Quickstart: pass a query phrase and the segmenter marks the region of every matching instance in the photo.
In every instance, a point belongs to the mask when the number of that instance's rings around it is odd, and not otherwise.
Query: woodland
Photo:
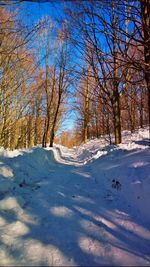
[[[90,139],[108,136],[111,144],[113,135],[115,144],[121,144],[122,131],[127,130],[132,132],[136,129],[150,125],[150,0],[114,0],[62,1],[28,1],[18,0],[12,1],[0,0],[0,146],[11,149],[29,148],[40,144],[44,147],[48,146],[52,147],[54,142],[70,147],[77,145]],[[50,11],[57,4],[54,16],[44,15],[30,23],[21,17],[22,7],[25,2],[29,5],[34,2],[42,6],[48,2]],[[62,130],[62,122],[70,116],[70,112],[74,113],[74,121],[71,129]],[[59,11],[61,16],[54,17]]]
[[[150,0],[31,0],[0,0],[0,266],[150,266],[150,211],[149,207],[150,199]]]

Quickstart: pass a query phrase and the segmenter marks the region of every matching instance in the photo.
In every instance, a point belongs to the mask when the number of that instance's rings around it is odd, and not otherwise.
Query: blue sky
[[[58,18],[64,14],[63,9],[63,2],[61,1],[53,1],[51,2],[43,2],[45,3],[39,2],[23,2],[18,5],[23,8],[22,9],[24,17],[23,19],[28,20],[31,22],[34,22],[40,18],[46,15],[47,15],[53,18]]]
[[[18,3],[19,12],[21,19],[25,24],[30,26],[37,22],[40,19],[45,16],[47,16],[51,18],[52,20],[57,21],[57,19],[59,19],[64,16],[64,10],[63,12],[64,5],[63,7],[63,2],[60,0],[60,1],[44,2],[45,3],[39,2],[23,2],[19,4]],[[75,120],[76,120],[76,115],[72,108],[67,112],[67,114],[63,121],[62,126],[58,133],[60,133],[60,131],[66,130],[70,130],[73,128]],[[70,105],[71,104],[73,100],[70,96],[69,101]],[[10,9],[12,9],[15,7],[11,6]],[[73,88],[70,89],[73,90]],[[40,43],[39,46],[41,45]]]

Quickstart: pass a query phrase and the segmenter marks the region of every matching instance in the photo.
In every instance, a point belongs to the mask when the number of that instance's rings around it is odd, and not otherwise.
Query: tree
[[[143,80],[142,71],[148,73],[149,68],[146,68],[148,59],[144,60],[143,47],[145,46],[147,50],[146,55],[148,55],[149,42],[148,32],[149,34],[149,1],[141,1],[141,12],[140,9],[140,1],[127,1],[123,0],[101,1],[91,1],[78,3],[78,5],[74,3],[73,7],[68,8],[67,12],[70,23],[70,31],[72,33],[72,41],[77,47],[81,54],[86,53],[86,46],[87,40],[90,46],[91,53],[88,52],[86,56],[88,62],[92,69],[90,76],[95,79],[97,86],[96,94],[101,96],[104,105],[109,106],[109,108],[104,108],[105,112],[109,112],[107,118],[111,118],[111,113],[113,113],[113,125],[116,145],[121,142],[121,122],[124,129],[124,123],[122,115],[120,103],[120,96],[123,101],[123,94],[128,102],[128,113],[130,124],[126,124],[132,131],[141,123],[142,125],[142,113],[144,112],[144,108],[142,98],[142,89],[140,87]],[[141,120],[135,119],[139,114],[138,107],[140,102],[140,112]],[[141,30],[143,26],[145,30],[145,38]],[[79,39],[75,37],[80,33],[81,38]],[[145,14],[145,16],[142,23],[142,14]],[[149,78],[149,75],[144,76]],[[110,119],[106,120],[110,122]]]
[[[147,0],[140,0],[141,8],[141,13],[142,27],[143,33],[142,38],[143,36],[144,54],[144,58],[145,62],[144,67],[145,79],[147,84],[148,94],[148,98],[149,116],[149,128],[150,126],[150,2]],[[149,144],[150,146],[150,142],[149,140]]]
[[[63,24],[61,29],[57,32],[57,39],[58,43],[57,52],[56,66],[57,70],[56,85],[57,90],[56,101],[56,108],[54,112],[54,118],[53,116],[52,126],[50,132],[50,147],[54,146],[53,145],[55,133],[56,124],[58,119],[59,113],[63,104],[64,100],[65,97],[66,99],[68,89],[70,85],[72,69],[70,69],[68,68],[69,64],[69,57],[67,39],[66,40],[67,29],[65,28],[65,24]]]
[[[19,146],[30,146],[34,144],[31,139],[33,128],[31,124],[33,123],[33,105],[31,105],[31,84],[33,80],[35,67],[35,54],[33,50],[29,46],[31,40],[34,34],[38,31],[38,27],[33,28],[29,30],[18,22],[17,18],[17,14],[9,12],[4,9],[0,9],[1,13],[0,23],[1,27],[0,44],[0,71],[1,75],[0,80],[0,118],[1,122],[0,135],[0,142],[3,147],[13,149]]]

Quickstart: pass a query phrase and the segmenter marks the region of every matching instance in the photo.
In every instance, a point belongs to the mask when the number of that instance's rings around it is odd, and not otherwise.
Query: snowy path
[[[88,151],[80,148],[71,150],[54,148],[54,156],[52,151],[36,148],[11,158],[2,156],[0,158],[0,163],[3,168],[1,172],[1,176],[15,176],[16,180],[15,186],[12,187],[12,191],[1,196],[0,207],[1,211],[0,224],[0,233],[1,237],[0,242],[0,265],[53,266],[97,266],[101,265],[136,266],[150,266],[150,215],[148,212],[149,208],[144,204],[149,201],[150,177],[150,153],[149,149],[134,150],[113,150],[108,152],[100,147],[93,143]],[[121,191],[111,187],[112,178],[118,178],[122,185]]]

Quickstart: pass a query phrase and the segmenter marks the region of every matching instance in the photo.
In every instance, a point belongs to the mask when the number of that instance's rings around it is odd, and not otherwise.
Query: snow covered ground
[[[70,149],[58,145],[51,149],[45,149],[38,147],[32,149],[11,151],[0,149],[0,265],[48,266],[98,266],[102,265],[121,266],[150,266],[150,150],[148,143],[148,129],[140,130],[132,135],[124,131],[122,144],[118,146],[111,145],[103,138],[90,141],[84,145]],[[112,186],[112,180],[117,181],[118,188]]]

